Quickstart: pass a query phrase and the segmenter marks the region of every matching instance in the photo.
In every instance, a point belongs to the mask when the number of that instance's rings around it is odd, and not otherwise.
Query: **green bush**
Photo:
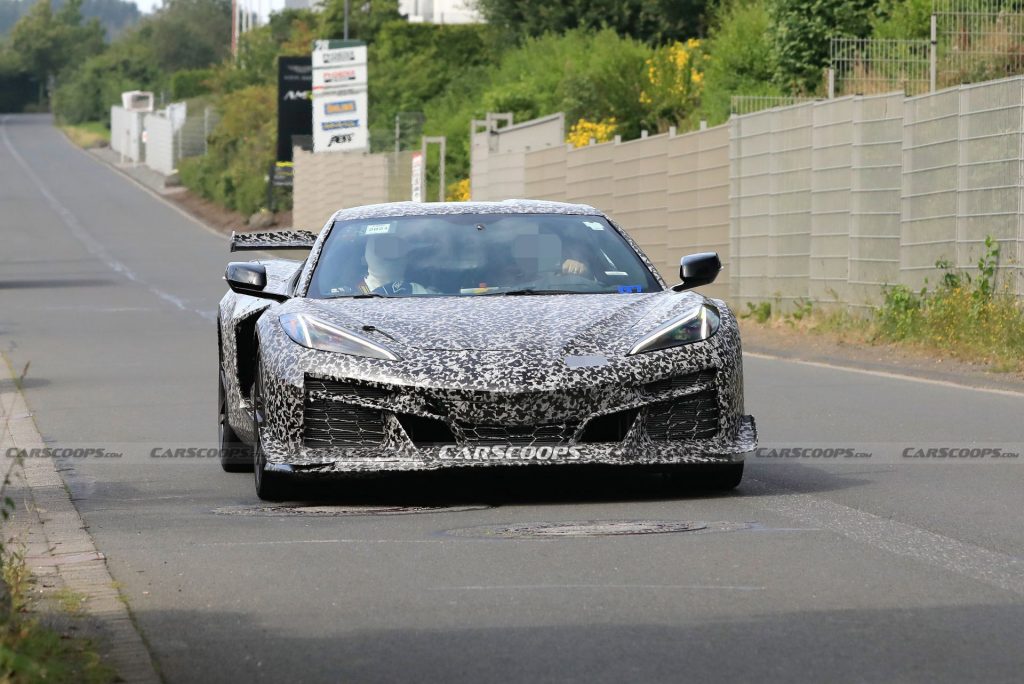
[[[939,284],[932,290],[924,288],[917,293],[902,285],[886,288],[882,305],[875,315],[876,335],[881,340],[914,343],[964,358],[986,360],[1005,370],[1024,367],[1024,310],[1013,293],[996,288],[996,277],[1000,251],[998,243],[990,237],[986,239],[985,251],[979,260],[977,274],[954,270],[949,262],[940,261],[935,265],[943,271]]]
[[[714,126],[728,120],[731,110],[731,97],[736,94],[769,96],[782,95],[783,91],[772,81],[775,71],[770,33],[771,22],[767,0],[748,2],[729,0],[722,5],[715,16],[710,35],[705,46],[710,57],[706,63],[699,115]]]
[[[144,40],[124,40],[115,42],[104,52],[85,61],[80,68],[59,83],[53,98],[53,110],[59,119],[67,123],[78,123],[86,121],[103,121],[109,123],[110,106],[120,103],[120,95],[123,91],[139,89],[151,89],[158,85],[162,79],[155,57]]]
[[[215,70],[208,69],[198,69],[184,70],[173,73],[170,78],[170,84],[171,98],[176,101],[211,93],[211,80]]]
[[[266,204],[266,174],[275,156],[276,124],[276,86],[258,85],[244,88],[223,99],[221,105],[221,120],[210,138],[208,152],[205,156],[183,160],[179,167],[179,177],[185,186],[197,193],[228,208],[247,214],[253,213]]]

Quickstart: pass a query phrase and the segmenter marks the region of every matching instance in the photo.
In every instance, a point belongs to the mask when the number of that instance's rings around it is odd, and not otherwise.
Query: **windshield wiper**
[[[581,294],[577,291],[550,289],[541,289],[525,288],[520,289],[498,292],[485,293],[477,296],[519,296],[542,295],[567,294]]]
[[[379,298],[389,298],[392,296],[374,292],[367,292],[369,293],[349,294],[336,295],[328,298],[328,299],[347,298],[356,299]]]

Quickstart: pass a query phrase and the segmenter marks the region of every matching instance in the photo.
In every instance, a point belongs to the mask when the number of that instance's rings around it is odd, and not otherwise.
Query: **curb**
[[[12,478],[12,496],[18,504],[9,524],[24,538],[27,565],[42,587],[57,589],[64,588],[84,597],[82,608],[84,635],[95,640],[103,657],[117,672],[120,681],[150,684],[161,681],[150,653],[106,564],[105,557],[97,550],[52,458],[31,458],[25,460],[16,478]],[[5,454],[8,448],[31,449],[45,446],[15,379],[15,375],[5,355],[0,354],[0,443]]]

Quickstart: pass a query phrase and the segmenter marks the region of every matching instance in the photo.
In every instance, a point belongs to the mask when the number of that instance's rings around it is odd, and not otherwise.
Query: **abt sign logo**
[[[289,90],[284,93],[281,100],[287,101],[310,100],[310,91],[306,90]]]

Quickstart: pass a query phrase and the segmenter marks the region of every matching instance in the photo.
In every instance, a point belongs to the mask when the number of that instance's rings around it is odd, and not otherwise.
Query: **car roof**
[[[419,216],[465,214],[539,214],[604,215],[601,211],[589,205],[537,200],[510,199],[498,202],[399,202],[368,205],[338,210],[333,216],[332,220],[351,220],[407,216]]]

